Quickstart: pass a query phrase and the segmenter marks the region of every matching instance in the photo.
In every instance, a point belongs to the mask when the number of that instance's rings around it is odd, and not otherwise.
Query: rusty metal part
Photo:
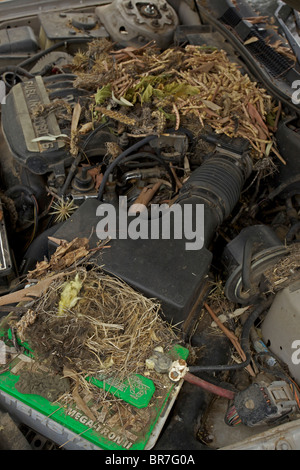
[[[185,360],[181,359],[180,359],[173,362],[169,372],[169,377],[173,382],[177,382],[184,378],[188,370],[187,364]]]

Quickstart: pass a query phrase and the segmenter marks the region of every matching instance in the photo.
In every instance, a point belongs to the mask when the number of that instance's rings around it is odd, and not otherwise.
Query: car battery
[[[9,289],[11,281],[15,275],[14,270],[13,262],[9,245],[8,237],[6,228],[6,224],[4,215],[3,204],[0,198],[0,294],[4,293]]]
[[[36,373],[43,372],[47,375],[49,371],[35,361],[34,356],[27,343],[22,344],[17,340],[22,351],[16,353],[14,336],[10,330],[2,329],[0,344],[0,365],[3,371],[0,375],[0,405],[19,423],[25,425],[54,442],[62,449],[73,450],[108,450],[112,451],[131,450],[149,450],[154,446],[158,438],[180,390],[183,380],[174,383],[169,379],[168,374],[160,374],[159,382],[164,384],[158,390],[155,382],[151,377],[155,372],[151,370],[143,375],[134,374],[124,380],[91,378],[87,380],[106,393],[107,404],[100,400],[95,400],[95,395],[88,392],[82,398],[86,407],[79,406],[76,400],[69,402],[51,401],[51,392],[50,387],[41,395],[34,393],[21,393],[18,384],[22,371],[29,370]],[[166,355],[171,362],[180,359],[186,360],[188,356],[188,350],[180,345],[173,345]],[[121,409],[126,409],[120,422],[118,418],[119,410],[113,405],[116,401],[121,405]],[[92,420],[91,413],[96,418]]]

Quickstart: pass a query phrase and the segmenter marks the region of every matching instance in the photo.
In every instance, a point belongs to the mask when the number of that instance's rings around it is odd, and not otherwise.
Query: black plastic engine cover
[[[188,323],[193,320],[188,318],[202,293],[205,289],[212,258],[212,254],[204,247],[197,251],[185,251],[185,245],[186,239],[149,239],[145,240],[139,239],[116,239],[109,242],[110,247],[101,251],[95,260],[106,272],[122,279],[134,288],[148,297],[157,299],[161,304],[165,319],[181,327],[184,322]],[[95,199],[87,199],[75,213],[53,234],[54,238],[70,241],[76,236],[89,238],[91,247],[96,246],[99,241],[96,235],[96,227],[97,221],[96,212],[99,202]],[[50,243],[50,255],[54,252],[57,246]]]

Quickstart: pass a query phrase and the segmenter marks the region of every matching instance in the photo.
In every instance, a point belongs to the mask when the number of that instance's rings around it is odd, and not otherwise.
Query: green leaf
[[[267,124],[271,127],[274,127],[275,125],[276,118],[276,114],[274,112],[270,112],[266,117]]]
[[[185,94],[190,95],[195,95],[199,94],[199,88],[195,86],[189,85],[185,85]]]
[[[155,97],[163,99],[165,96],[166,98],[166,93],[164,92],[165,91],[159,88],[155,88],[154,90],[153,88],[153,96],[155,96]]]
[[[162,108],[158,108],[160,112],[161,111],[163,113],[166,118],[167,119],[171,121],[175,121],[176,120],[176,116],[174,114],[168,113]]]
[[[183,83],[172,82],[170,83],[165,85],[164,88],[164,92],[171,95],[176,96],[190,95],[194,95],[199,93],[199,89],[197,87]]]
[[[141,96],[141,104],[150,102],[153,92],[153,88],[151,84],[148,84]]]
[[[100,89],[98,89],[96,94],[95,95],[95,99],[96,105],[102,105],[106,100],[106,99],[110,98],[112,93],[110,84],[104,86]]]

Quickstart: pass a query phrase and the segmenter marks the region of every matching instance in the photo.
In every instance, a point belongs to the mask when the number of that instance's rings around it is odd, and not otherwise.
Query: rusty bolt
[[[179,375],[179,373],[173,370],[174,371],[171,371],[169,376],[171,380],[175,380],[174,381],[178,379]]]

